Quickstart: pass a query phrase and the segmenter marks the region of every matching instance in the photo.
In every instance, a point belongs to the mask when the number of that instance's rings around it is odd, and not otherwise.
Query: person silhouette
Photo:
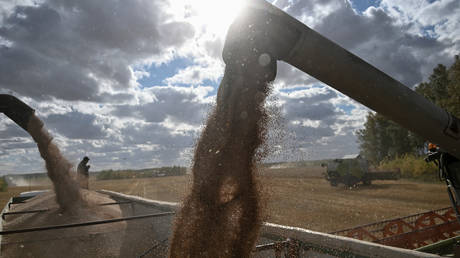
[[[88,161],[89,163],[89,159],[86,155],[79,164],[77,168],[77,174],[78,180],[80,187],[85,189],[89,189],[89,171],[90,165],[87,165]]]

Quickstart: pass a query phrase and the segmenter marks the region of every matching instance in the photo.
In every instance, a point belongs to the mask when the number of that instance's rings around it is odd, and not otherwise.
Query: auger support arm
[[[274,6],[263,0],[249,0],[245,9],[232,26],[236,24],[241,28],[254,27],[246,37],[253,38],[257,44],[255,48],[260,49],[270,54],[273,59],[285,61],[364,105],[394,121],[424,138],[438,144],[446,151],[460,159],[460,120],[393,78],[318,33]],[[236,30],[231,27],[226,40],[232,41],[242,37],[243,30]],[[227,65],[229,59],[225,47],[223,57]]]

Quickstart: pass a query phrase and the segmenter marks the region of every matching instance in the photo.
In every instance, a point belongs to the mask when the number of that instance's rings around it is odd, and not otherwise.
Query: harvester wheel
[[[353,187],[359,182],[358,178],[357,178],[354,176],[348,176],[345,178],[345,182],[344,182],[347,187]]]
[[[336,186],[338,185],[338,182],[334,180],[331,180],[330,183],[330,185],[335,187]]]

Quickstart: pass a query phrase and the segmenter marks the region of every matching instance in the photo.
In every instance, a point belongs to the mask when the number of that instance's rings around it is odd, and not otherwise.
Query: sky
[[[0,93],[13,94],[35,109],[65,156],[75,164],[85,155],[90,157],[93,171],[106,169],[142,168],[177,165],[190,166],[193,150],[209,112],[213,107],[217,90],[225,67],[221,55],[227,29],[237,14],[243,0],[97,0],[0,0]],[[274,5],[411,88],[426,80],[438,62],[449,66],[460,51],[460,1],[454,0],[309,0],[269,0]],[[272,151],[265,161],[293,161],[337,158],[360,152],[355,131],[363,127],[368,109],[337,91],[283,62],[278,62],[278,72],[267,107],[272,115],[268,144]],[[5,116],[0,114],[0,174],[29,173],[44,172],[44,164],[30,136]]]

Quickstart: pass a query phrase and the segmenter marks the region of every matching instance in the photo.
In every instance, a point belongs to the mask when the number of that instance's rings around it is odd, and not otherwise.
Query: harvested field
[[[342,186],[335,188],[330,186],[328,182],[321,177],[322,168],[318,167],[311,168],[291,168],[262,171],[260,178],[264,192],[265,212],[264,220],[280,224],[296,226],[318,231],[329,232],[360,225],[449,206],[449,201],[444,184],[422,183],[405,180],[393,181],[375,181],[369,186],[360,186],[354,189],[348,189]],[[135,195],[152,199],[168,201],[180,201],[185,195],[189,186],[190,176],[180,176],[176,177],[168,177],[141,179],[90,181],[90,189],[105,189]],[[9,197],[23,191],[28,191],[29,187],[10,187],[8,193],[0,193],[0,199],[5,204]]]
[[[360,186],[351,190],[343,186],[332,188],[326,180],[318,178],[289,178],[267,177],[262,180],[265,187],[265,191],[268,195],[267,209],[268,213],[266,221],[300,227],[323,232],[330,232],[355,226],[408,215],[438,208],[446,207],[450,205],[445,188],[442,184],[432,184],[416,183],[404,180],[396,181],[376,181],[370,186]]]

